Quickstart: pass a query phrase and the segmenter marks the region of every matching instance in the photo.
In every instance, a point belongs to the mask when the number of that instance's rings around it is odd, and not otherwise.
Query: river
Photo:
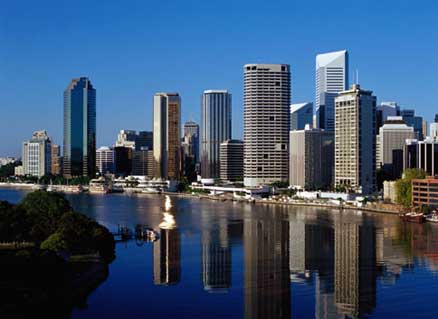
[[[129,196],[121,195],[79,195],[66,195],[75,209],[95,219],[115,232],[119,224],[133,228],[138,224],[148,225],[159,232],[161,238],[153,243],[131,241],[116,244],[116,258],[110,265],[108,278],[88,298],[87,303],[82,309],[73,309],[71,318],[248,318],[437,318],[438,276],[438,225],[401,224],[397,216],[313,208],[226,202],[170,197],[171,207],[165,207],[165,197],[160,195]],[[0,188],[0,200],[17,202],[25,195],[24,191]]]

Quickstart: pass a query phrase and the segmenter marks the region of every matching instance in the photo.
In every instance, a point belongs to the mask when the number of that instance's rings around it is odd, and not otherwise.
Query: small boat
[[[423,223],[425,220],[425,215],[422,213],[412,212],[408,212],[410,213],[401,214],[400,216],[401,220],[405,222],[418,223]]]
[[[137,225],[136,228],[136,239],[137,239],[150,242],[158,240],[159,236],[159,234],[153,229],[144,225]]]
[[[426,216],[426,220],[427,222],[438,223],[438,214],[436,210],[433,210],[432,214]]]

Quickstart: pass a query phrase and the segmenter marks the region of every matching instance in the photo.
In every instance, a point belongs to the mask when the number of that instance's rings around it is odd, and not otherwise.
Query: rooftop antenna
[[[359,84],[359,72],[357,68],[356,71],[356,84]]]

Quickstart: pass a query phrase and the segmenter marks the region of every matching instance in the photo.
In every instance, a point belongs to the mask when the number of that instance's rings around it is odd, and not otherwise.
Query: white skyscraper
[[[361,89],[359,85],[353,84],[350,90],[341,92],[335,101],[335,186],[342,186],[348,189],[365,194],[370,194],[375,190],[376,180],[376,120],[375,116],[376,104],[376,97],[372,95],[372,91],[366,91]]]
[[[348,87],[348,52],[345,50],[320,54],[316,55],[316,123],[318,128],[324,129],[327,131],[334,131],[334,100],[338,93],[347,89]]]
[[[34,131],[32,138],[28,141],[23,142],[22,153],[23,171],[24,175],[28,175],[40,177],[51,173],[51,141],[47,134],[45,130],[40,131]]]
[[[288,182],[288,154],[290,113],[290,66],[285,64],[246,64],[244,68],[244,183],[247,187],[264,185],[279,181]]]

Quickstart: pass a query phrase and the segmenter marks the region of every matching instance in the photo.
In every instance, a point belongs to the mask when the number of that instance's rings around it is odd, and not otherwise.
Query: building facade
[[[115,147],[114,148],[114,172],[116,176],[128,176],[132,174],[132,162],[134,150],[131,147],[117,146]]]
[[[51,141],[46,132],[47,131],[34,131],[32,138],[28,141],[23,142],[22,149],[22,157],[23,171],[24,175],[28,175],[32,176],[41,177],[48,174],[51,174],[52,170],[52,161],[51,163],[52,154]]]
[[[246,64],[244,68],[244,185],[251,187],[264,185],[279,181],[288,182],[288,153],[290,118],[290,109],[291,83],[290,66],[286,64]]]
[[[438,178],[430,177],[424,179],[413,179],[411,183],[412,183],[412,206],[414,207],[424,205],[429,206],[433,208],[438,208]]]
[[[180,145],[181,135],[181,100],[178,93],[157,93],[154,97],[154,106],[153,141],[153,146],[155,166],[155,170],[154,177],[173,180],[178,180],[181,176],[181,149]]]
[[[412,140],[407,140],[404,150],[404,169],[413,168],[417,168],[425,171],[427,175],[432,176],[438,175],[438,140],[428,137],[424,141]]]
[[[332,52],[316,55],[316,95],[315,99],[316,103],[316,123],[318,128],[324,129],[327,131],[334,131],[335,119],[335,105],[334,101],[339,92],[343,91],[348,89],[348,53],[346,50]]]
[[[243,160],[244,152],[243,141],[239,140],[228,140],[220,144],[220,179],[224,181],[229,181],[233,182],[243,180]]]
[[[204,179],[214,180],[220,178],[220,144],[225,141],[231,138],[231,109],[232,105],[231,98],[231,94],[225,90],[205,90],[202,96],[201,123],[201,177]]]
[[[52,142],[51,145],[51,174],[56,176],[57,175],[61,174],[61,157],[60,146]]]
[[[154,163],[153,150],[140,150],[138,151],[134,151],[133,153],[132,164],[132,175],[139,176],[144,176],[153,177],[154,173]]]
[[[96,91],[88,78],[83,77],[72,80],[64,92],[64,135],[63,158],[63,174],[67,179],[76,176],[84,176],[95,177],[96,159],[95,160],[96,151]]]
[[[398,102],[381,102],[376,108],[376,126],[377,132],[378,132],[380,128],[388,118],[390,116],[400,116],[400,108],[397,103]]]
[[[416,136],[417,139],[422,140],[426,137],[427,133],[428,132],[423,132],[423,118],[420,116],[416,116],[415,114],[415,110],[413,109],[403,109],[400,111],[400,115],[406,123],[409,126],[413,127],[417,135]]]
[[[350,90],[344,91],[335,99],[335,186],[343,187],[364,194],[369,194],[375,191],[376,183],[376,133],[375,129],[376,121],[375,115],[376,105],[376,97],[372,95],[372,91],[366,91],[361,89],[359,85],[353,84]]]
[[[401,175],[401,170],[403,166],[403,150],[407,139],[414,139],[415,135],[414,128],[407,126],[406,124],[400,116],[389,116],[382,127],[380,127],[377,141],[377,145],[379,157],[377,160],[378,167],[383,169],[387,173],[394,178],[399,178]],[[401,156],[399,156],[401,152]]]
[[[113,174],[114,172],[114,150],[108,147],[104,146],[99,148],[96,152],[96,162],[97,168],[100,174],[104,175],[107,174]]]
[[[293,131],[290,132],[290,153],[289,176],[289,184],[292,186],[311,190],[325,188],[331,185],[333,181],[334,159],[334,133],[319,129],[311,129],[309,125],[303,130]]]
[[[313,124],[313,103],[308,102],[306,103],[292,104],[290,107],[290,129],[291,131],[296,130],[303,130],[307,124]]]

